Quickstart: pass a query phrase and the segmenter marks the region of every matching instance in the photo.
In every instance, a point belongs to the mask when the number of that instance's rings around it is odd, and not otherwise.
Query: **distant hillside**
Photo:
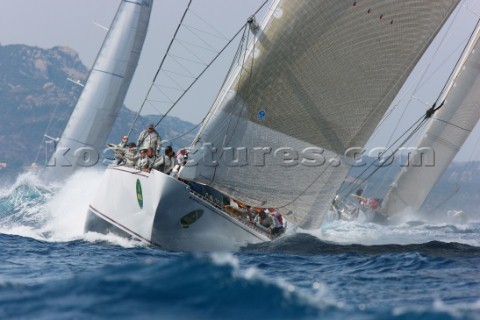
[[[44,163],[47,156],[45,146],[42,142],[44,134],[54,137],[59,137],[82,90],[82,86],[77,85],[73,81],[79,81],[84,84],[88,75],[88,70],[79,59],[78,53],[68,47],[56,47],[49,49],[45,49],[23,45],[0,46],[0,108],[2,112],[0,120],[0,139],[5,145],[0,154],[0,163],[7,163],[7,168],[1,169],[0,174],[14,173],[33,162]],[[164,139],[171,139],[190,131],[195,125],[174,117],[167,116],[157,129]],[[123,106],[114,126],[110,137],[107,141],[118,143],[122,135],[128,133],[136,114]],[[144,129],[149,122],[157,122],[161,115],[149,117],[140,117],[131,136],[135,141],[139,132]],[[183,137],[172,141],[173,147],[187,146],[193,139],[197,131],[193,131]]]
[[[2,117],[0,121],[0,140],[8,143],[8,147],[2,150],[0,162],[6,162],[11,166],[19,167],[33,161],[32,153],[36,152],[53,113],[57,109],[56,120],[61,123],[65,122],[80,92],[79,87],[74,85],[66,85],[66,79],[71,78],[85,81],[88,71],[78,58],[78,54],[71,49],[60,47],[45,50],[39,48],[20,45],[10,45],[8,46],[0,46],[0,105],[2,112]],[[60,125],[55,125],[58,131]]]

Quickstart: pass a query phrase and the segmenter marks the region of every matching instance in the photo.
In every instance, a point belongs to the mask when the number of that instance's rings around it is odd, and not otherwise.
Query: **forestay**
[[[408,207],[414,210],[419,210],[426,198],[460,149],[477,123],[480,117],[480,24],[472,36],[447,88],[441,100],[445,103],[434,115],[424,135],[416,147],[417,152],[412,155],[407,164],[398,175],[392,184],[385,199],[383,211],[388,215],[400,212]]]
[[[50,179],[64,179],[74,172],[75,168],[90,166],[96,164],[119,111],[122,105],[138,62],[147,31],[152,5],[152,0],[125,0],[121,3],[99,53],[80,97],[56,147],[56,151],[52,156],[45,169],[46,177]]]
[[[218,97],[205,124],[194,142],[189,165],[182,173],[182,177],[211,185],[236,199],[255,206],[280,208],[288,219],[305,228],[318,228],[336,192],[348,171],[349,147],[363,147],[409,74],[440,28],[457,4],[458,0],[403,0],[325,1],[285,0],[275,2],[257,34],[257,40],[252,44],[242,65],[237,66]]]

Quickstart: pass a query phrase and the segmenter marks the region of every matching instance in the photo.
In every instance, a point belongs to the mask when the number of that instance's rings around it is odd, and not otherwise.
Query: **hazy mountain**
[[[36,161],[40,166],[45,163],[47,157],[46,153],[48,149],[44,141],[44,134],[54,137],[59,137],[83,88],[73,81],[85,82],[88,75],[88,70],[82,63],[76,51],[66,47],[56,47],[49,49],[45,49],[23,45],[0,46],[0,140],[5,144],[0,153],[0,163],[7,163],[7,168],[1,169],[0,174],[4,175],[14,173]],[[192,131],[195,125],[174,117],[167,116],[157,128],[163,139],[171,139],[190,132],[183,137],[172,141],[173,147],[188,146],[197,131]],[[118,143],[122,135],[128,133],[136,114],[123,106],[107,142]],[[131,135],[131,140],[136,141],[139,132],[144,129],[149,122],[157,123],[161,115],[156,116],[140,117]]]

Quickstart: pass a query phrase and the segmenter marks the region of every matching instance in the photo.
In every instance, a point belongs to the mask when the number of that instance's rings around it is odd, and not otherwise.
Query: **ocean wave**
[[[402,253],[415,252],[432,255],[453,256],[476,256],[480,257],[480,247],[461,243],[436,241],[430,241],[425,243],[401,245],[397,244],[369,245],[353,244],[343,244],[322,240],[308,233],[297,233],[297,234],[285,236],[268,243],[252,244],[241,249],[245,252],[285,253],[300,254],[341,254],[348,253],[371,254]]]
[[[355,287],[348,278],[344,280],[350,289],[320,281],[310,281],[307,285],[291,282],[298,274],[307,275],[302,268],[314,274],[321,274],[311,266],[316,261],[304,257],[310,266],[301,265],[296,271],[290,270],[291,277],[271,276],[271,268],[263,268],[263,264],[274,263],[280,264],[285,257],[252,253],[197,255],[164,252],[147,248],[117,249],[107,244],[86,244],[81,241],[69,244],[69,249],[79,253],[83,251],[85,256],[78,258],[74,264],[89,265],[89,270],[58,270],[65,273],[63,278],[32,284],[24,283],[0,282],[0,296],[3,302],[9,301],[0,310],[0,318],[25,318],[46,319],[59,318],[94,319],[121,318],[150,319],[154,317],[165,319],[240,319],[250,318],[311,319],[475,319],[480,309],[478,299],[472,302],[446,303],[439,299],[418,305],[415,301],[394,303],[395,296],[389,295],[384,305],[373,305],[368,303],[369,295],[375,295],[375,290],[369,290],[368,296],[360,293],[356,299],[349,299],[348,304],[342,296],[342,290],[348,292]],[[48,243],[49,249],[42,254],[51,255],[66,245]],[[294,264],[301,261],[290,257],[289,261]],[[333,279],[347,276],[342,272]],[[333,269],[329,277],[336,273]],[[89,258],[92,265],[86,264]]]
[[[224,318],[267,317],[284,319],[299,318],[317,318],[320,312],[329,312],[330,306],[324,308],[312,305],[306,301],[292,289],[287,290],[271,281],[266,281],[258,277],[249,277],[239,276],[236,269],[228,264],[213,263],[211,258],[186,255],[164,261],[129,264],[104,268],[93,274],[83,275],[60,281],[53,281],[40,285],[18,287],[14,290],[12,285],[0,285],[0,295],[9,301],[8,306],[0,310],[1,318],[21,317],[29,318],[35,315],[36,320],[54,315],[58,317],[78,318],[99,317],[104,318],[115,317],[128,318],[133,317],[137,319],[156,317],[174,319],[213,318],[220,319]]]

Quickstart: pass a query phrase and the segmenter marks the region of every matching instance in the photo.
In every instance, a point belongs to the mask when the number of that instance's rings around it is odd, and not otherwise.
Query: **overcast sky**
[[[1,45],[12,44],[25,44],[48,48],[59,45],[68,46],[79,52],[80,58],[90,68],[107,32],[93,22],[109,27],[120,1],[118,0],[0,0],[0,41]],[[154,0],[154,4],[149,31],[137,71],[126,101],[127,106],[134,109],[141,104],[172,35],[188,0]],[[228,37],[234,34],[244,22],[246,18],[262,4],[264,0],[198,0],[193,2],[192,12],[212,20],[208,22],[220,29],[223,34]],[[458,41],[451,45],[442,45],[442,53],[437,54],[436,63],[430,68],[434,70],[439,69],[438,65],[444,65],[446,57],[461,51],[462,43],[471,32],[480,12],[480,0],[463,0],[457,19],[452,26],[450,38]],[[220,73],[216,77],[219,81],[205,88],[194,102],[178,108],[171,114],[197,124],[209,109],[224,75]],[[422,85],[417,95],[418,99],[430,103],[438,94],[438,89],[444,86],[441,76],[434,74],[434,79],[427,84]],[[480,131],[478,127],[460,156],[460,160],[468,160],[480,136]],[[408,109],[417,109],[417,114],[409,112],[411,120],[423,112],[421,104],[417,105]],[[148,113],[156,112],[151,109]],[[400,115],[393,117],[398,119]]]

